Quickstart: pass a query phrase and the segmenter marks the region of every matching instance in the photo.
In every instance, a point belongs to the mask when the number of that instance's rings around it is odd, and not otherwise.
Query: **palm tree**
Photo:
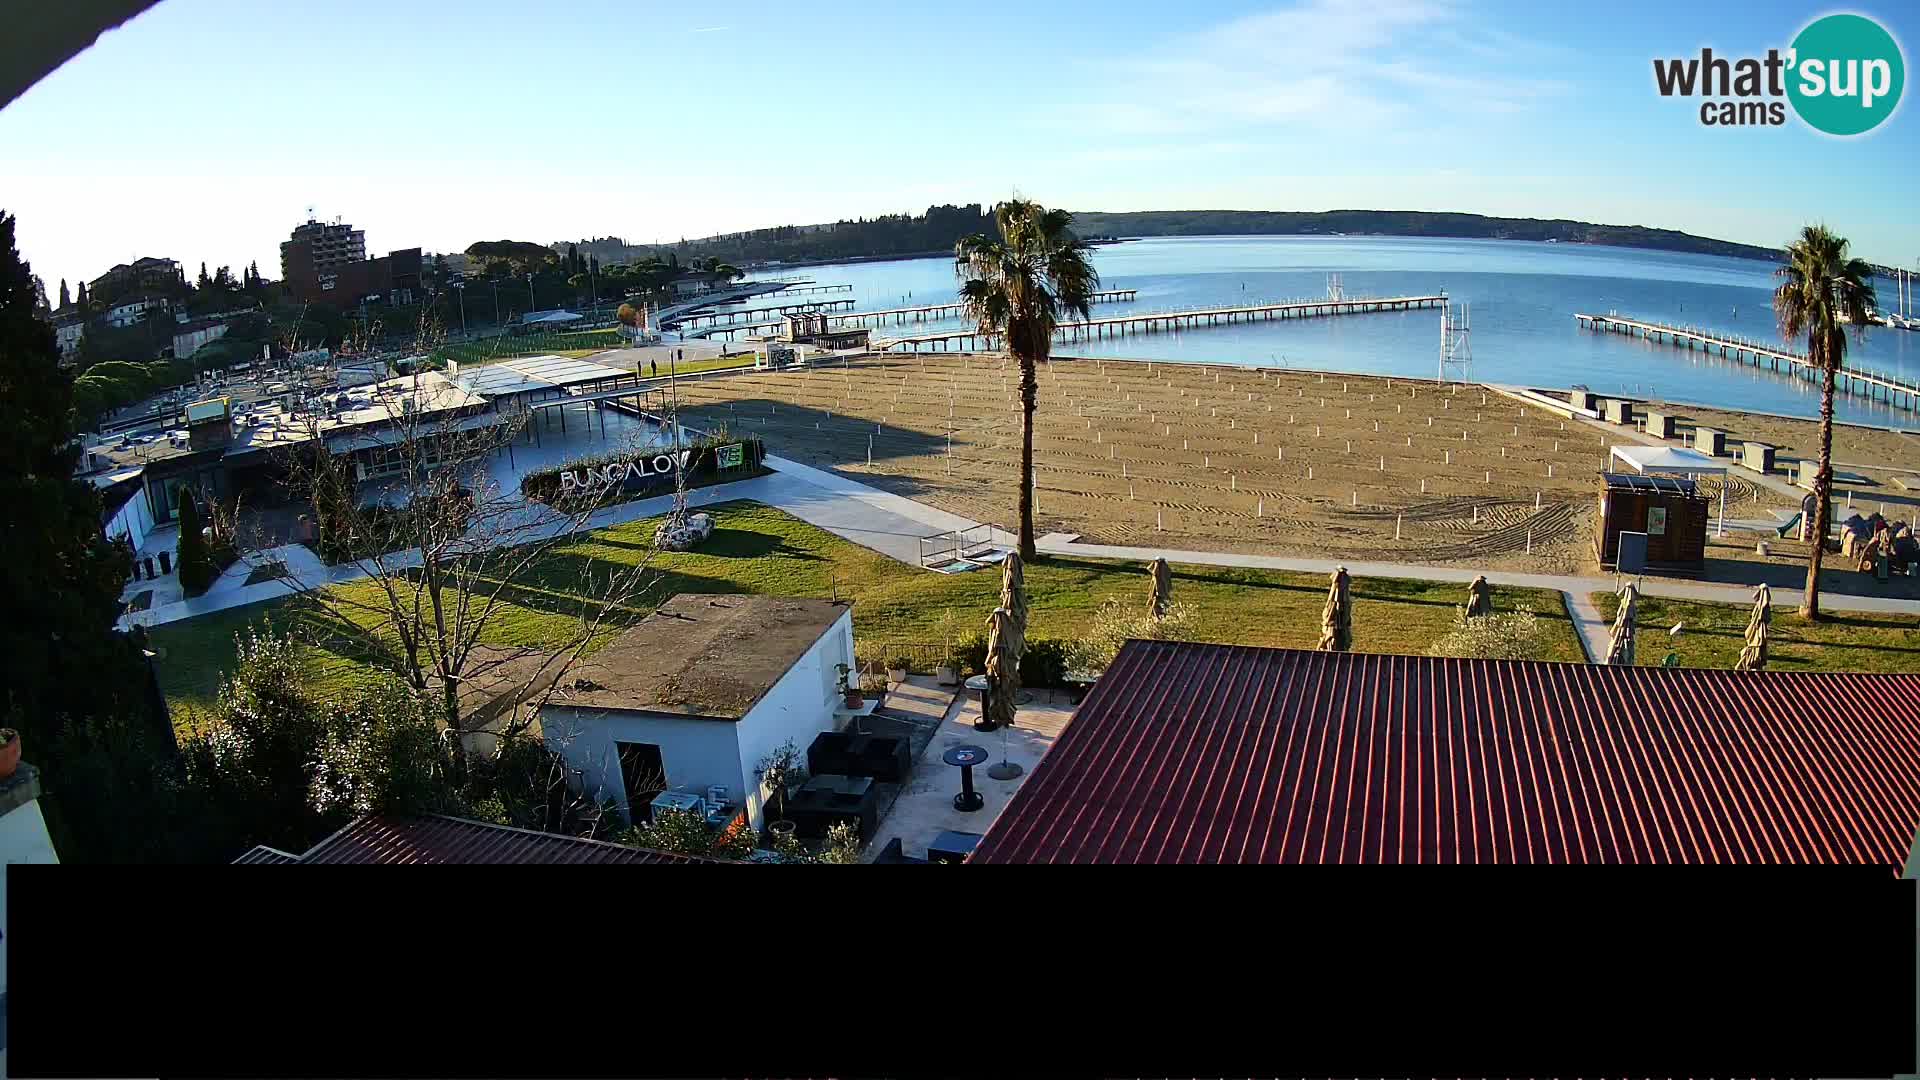
[[[1832,466],[1831,456],[1836,374],[1844,365],[1849,324],[1863,338],[1869,311],[1876,301],[1871,268],[1864,260],[1849,257],[1849,242],[1820,225],[1808,225],[1785,252],[1786,261],[1775,273],[1781,280],[1772,301],[1782,339],[1790,340],[1806,333],[1809,360],[1823,372],[1819,464],[1815,482],[1816,505],[1805,591],[1800,614],[1810,620],[1819,618],[1819,580],[1831,512]]]
[[[1089,319],[1091,298],[1100,281],[1090,262],[1091,247],[1070,232],[1071,214],[1018,198],[999,203],[993,211],[1000,237],[978,234],[961,239],[956,246],[956,271],[962,279],[961,298],[967,312],[983,333],[998,334],[1020,365],[1023,435],[1018,506],[1020,555],[1029,562],[1037,557],[1033,520],[1033,430],[1037,399],[1037,366],[1049,356],[1054,333],[1063,312]]]

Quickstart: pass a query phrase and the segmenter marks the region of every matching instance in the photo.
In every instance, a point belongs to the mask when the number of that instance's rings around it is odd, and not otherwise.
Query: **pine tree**
[[[72,302],[67,281],[62,277],[59,287],[59,306],[62,311],[70,307]]]
[[[211,284],[211,279],[208,273],[206,264],[203,260],[201,264],[197,284],[197,288],[203,291],[207,290]]]

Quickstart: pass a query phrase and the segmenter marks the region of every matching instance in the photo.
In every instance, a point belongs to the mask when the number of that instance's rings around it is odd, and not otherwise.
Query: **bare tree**
[[[362,654],[391,669],[443,716],[457,757],[482,733],[507,740],[527,733],[538,708],[579,658],[632,614],[650,581],[650,556],[629,567],[560,553],[618,489],[616,484],[571,491],[547,504],[501,489],[488,466],[534,423],[534,409],[483,401],[440,374],[416,366],[412,374],[374,384],[365,407],[340,410],[337,398],[296,409],[284,444],[275,451],[295,495],[312,501],[316,545],[329,567],[326,580],[307,580],[285,561],[261,561],[292,587],[326,632],[344,637]],[[538,644],[492,645],[507,613],[530,602],[566,618],[566,628]],[[416,352],[426,356],[437,337],[424,314]],[[351,578],[361,579],[350,587],[323,587]]]

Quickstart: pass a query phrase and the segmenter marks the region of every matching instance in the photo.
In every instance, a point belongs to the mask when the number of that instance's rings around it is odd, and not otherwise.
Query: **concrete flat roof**
[[[550,702],[555,705],[651,712],[737,721],[850,609],[847,603],[815,599],[737,594],[680,594],[614,641],[577,664],[564,676]]]

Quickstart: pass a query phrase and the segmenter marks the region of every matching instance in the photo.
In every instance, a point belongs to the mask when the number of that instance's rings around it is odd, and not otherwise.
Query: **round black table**
[[[972,770],[974,766],[986,763],[990,759],[986,749],[972,745],[960,745],[947,749],[942,756],[943,763],[961,768],[962,791],[953,798],[954,809],[964,812],[973,812],[982,808],[985,799],[974,789]]]

